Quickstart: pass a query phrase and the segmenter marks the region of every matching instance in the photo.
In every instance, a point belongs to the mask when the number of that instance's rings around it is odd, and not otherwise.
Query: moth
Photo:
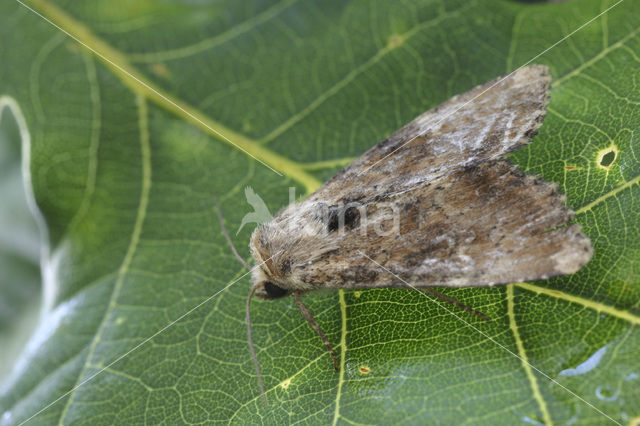
[[[264,391],[260,370],[251,336],[250,303],[253,296],[268,300],[291,296],[305,318],[321,338],[338,370],[338,362],[330,343],[300,298],[305,293],[320,289],[361,289],[386,287],[422,289],[474,313],[479,313],[429,288],[450,287],[492,286],[574,273],[587,263],[592,255],[591,243],[577,224],[569,224],[574,216],[558,186],[534,175],[524,173],[504,158],[509,153],[527,144],[537,132],[543,121],[549,97],[551,79],[547,66],[531,65],[458,95],[419,116],[360,156],[304,200],[283,209],[269,222],[256,227],[250,239],[250,250],[257,266],[252,269],[252,287],[246,303],[249,343],[263,397]]]

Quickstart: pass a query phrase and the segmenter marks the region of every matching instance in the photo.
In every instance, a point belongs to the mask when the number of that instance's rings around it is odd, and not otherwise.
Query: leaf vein
[[[540,294],[541,294],[581,305],[586,307],[627,321],[636,325],[640,325],[640,316],[634,314],[628,311],[624,311],[608,305],[562,292],[541,287],[530,283],[518,283],[514,284],[520,288]]]
[[[275,17],[282,11],[297,3],[300,0],[285,0],[268,8],[262,12],[220,34],[207,38],[201,40],[195,43],[177,48],[169,49],[162,51],[138,53],[133,52],[127,54],[135,63],[145,63],[167,61],[188,57],[213,48],[228,42],[244,34]]]
[[[340,418],[340,402],[342,394],[342,387],[344,383],[345,366],[347,347],[346,341],[347,329],[347,320],[346,303],[344,290],[338,290],[341,316],[341,338],[339,346],[341,347],[340,352],[340,372],[335,401],[335,410],[332,424],[335,426]]]
[[[74,19],[61,9],[45,0],[30,0],[31,7],[21,2],[21,4],[88,49],[102,60],[113,73],[131,90],[137,95],[143,96],[161,107],[212,135],[218,140],[227,143],[262,164],[276,173],[282,175],[279,171],[302,184],[310,191],[314,190],[322,184],[317,179],[303,170],[297,163],[281,155],[262,146],[244,135],[232,130],[213,120],[194,107],[165,93],[161,88],[156,86],[145,76],[129,64],[124,54],[100,39],[85,26]]]
[[[512,331],[522,366],[529,381],[533,392],[533,398],[537,401],[544,423],[548,425],[553,424],[547,405],[541,394],[537,380],[533,372],[522,340],[519,331],[518,326],[516,322],[514,310],[514,302],[513,285],[506,286],[508,311],[509,326]]]
[[[353,69],[332,86],[323,92],[303,109],[278,126],[268,134],[260,139],[259,143],[265,144],[273,140],[291,128],[318,108],[328,99],[337,93],[343,88],[380,61],[389,53],[402,46],[402,44],[415,35],[421,30],[425,29],[437,24],[446,19],[460,15],[466,9],[476,2],[468,2],[464,7],[453,12],[447,12],[431,20],[422,23],[401,35],[397,36],[403,43],[385,45],[366,61],[359,66]]]
[[[622,47],[628,41],[633,38],[640,33],[640,28],[635,29],[637,30],[631,32],[624,37],[619,40],[588,60],[583,62],[582,64],[563,76],[556,80],[552,83],[552,87],[559,86],[569,79],[577,75],[581,74],[584,70],[597,62],[605,57],[606,55],[615,50]]]
[[[65,418],[71,405],[77,390],[84,382],[82,378],[90,367],[96,349],[101,340],[102,335],[107,325],[108,320],[116,306],[118,297],[124,282],[124,278],[127,274],[139,241],[148,205],[151,182],[151,152],[149,144],[148,119],[148,114],[146,100],[138,95],[138,102],[142,171],[142,182],[138,209],[130,242],[123,260],[118,272],[117,278],[112,291],[108,307],[103,316],[89,349],[84,366],[78,376],[76,383],[69,393],[68,398],[60,416],[60,423],[64,423]]]

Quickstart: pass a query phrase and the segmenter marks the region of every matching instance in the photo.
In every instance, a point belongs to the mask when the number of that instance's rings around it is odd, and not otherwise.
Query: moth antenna
[[[238,259],[246,268],[250,270],[251,268],[245,260],[240,256],[235,247],[228,233],[225,225],[221,208],[216,194],[214,192],[213,197],[214,203],[215,203],[221,228],[223,235],[227,241],[233,253]]]
[[[247,334],[248,338],[248,342],[251,354],[256,371],[259,386],[262,398],[267,406],[268,402],[265,392],[261,371],[252,338],[252,334],[250,306],[252,298],[255,292],[259,287],[261,283],[257,283],[253,285],[248,297],[246,307]]]
[[[439,299],[454,305],[463,310],[473,314],[483,319],[483,320],[490,321],[489,317],[484,314],[469,307],[463,304],[455,298],[445,295],[437,291],[427,287],[421,288],[419,290],[427,293]]]
[[[310,310],[304,305],[300,299],[300,293],[296,291],[292,292],[292,297],[294,301],[299,309],[302,315],[316,332],[320,337],[331,356],[333,360],[334,368],[337,371],[339,371],[339,364],[336,356],[333,350],[329,341],[315,320]]]

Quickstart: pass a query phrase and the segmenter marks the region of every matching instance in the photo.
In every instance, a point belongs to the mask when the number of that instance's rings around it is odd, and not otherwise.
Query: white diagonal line
[[[118,357],[100,370],[81,382],[65,393],[41,409],[19,424],[20,426],[26,423],[80,387],[130,354],[160,334],[215,297],[230,287],[262,265],[281,252],[281,250],[263,262],[255,266],[247,272],[235,280],[188,311],[169,323],[161,329],[122,355]]]
[[[527,365],[546,378],[566,391],[573,396],[586,404],[602,415],[618,425],[623,426],[619,422],[603,412],[592,404],[561,384],[521,357],[479,329],[462,318],[454,312],[441,304],[435,299],[426,294],[413,285],[407,282],[385,267],[359,250],[358,253],[372,262],[382,269],[390,274],[411,288],[419,292],[437,304],[441,308],[445,310],[463,323],[471,328],[492,342],[497,345],[516,358]]]
[[[625,0],[618,0],[617,2],[600,13],[555,43],[538,54],[516,69],[500,79],[483,91],[450,113],[446,115],[431,127],[435,127],[443,121],[463,108],[503,81],[522,68],[526,66],[561,43],[604,14]],[[361,171],[356,176],[360,176],[380,162],[417,138],[417,136],[402,144],[389,153]]]
[[[67,31],[43,15],[26,4],[21,0],[15,0],[20,4],[59,30],[114,67],[167,102],[218,136],[280,176],[284,176],[264,162],[253,155],[221,133],[190,112],[185,109],[151,86],[138,78],[126,69],[114,62]]]

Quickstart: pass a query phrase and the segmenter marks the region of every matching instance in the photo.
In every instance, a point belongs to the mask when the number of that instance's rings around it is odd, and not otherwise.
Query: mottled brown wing
[[[520,69],[507,77],[501,77],[454,97],[420,116],[369,150],[327,182],[309,197],[308,201],[322,201],[332,204],[351,201],[366,202],[381,195],[393,194],[436,179],[458,168],[486,160],[500,157],[529,142],[540,126],[546,113],[550,81],[548,67],[533,65]]]
[[[415,286],[483,286],[539,279],[575,272],[590,259],[592,251],[589,239],[581,233],[578,225],[564,226],[574,215],[564,204],[565,199],[556,186],[532,175],[526,175],[504,159],[486,161],[460,168],[454,172],[419,188],[391,197],[387,201],[367,204],[360,217],[360,226],[342,234],[335,230],[333,236],[334,248],[308,264],[296,265],[296,274],[306,284],[326,288],[406,287],[405,281]],[[393,217],[398,217],[398,229],[393,229]],[[386,272],[380,265],[392,272]]]

